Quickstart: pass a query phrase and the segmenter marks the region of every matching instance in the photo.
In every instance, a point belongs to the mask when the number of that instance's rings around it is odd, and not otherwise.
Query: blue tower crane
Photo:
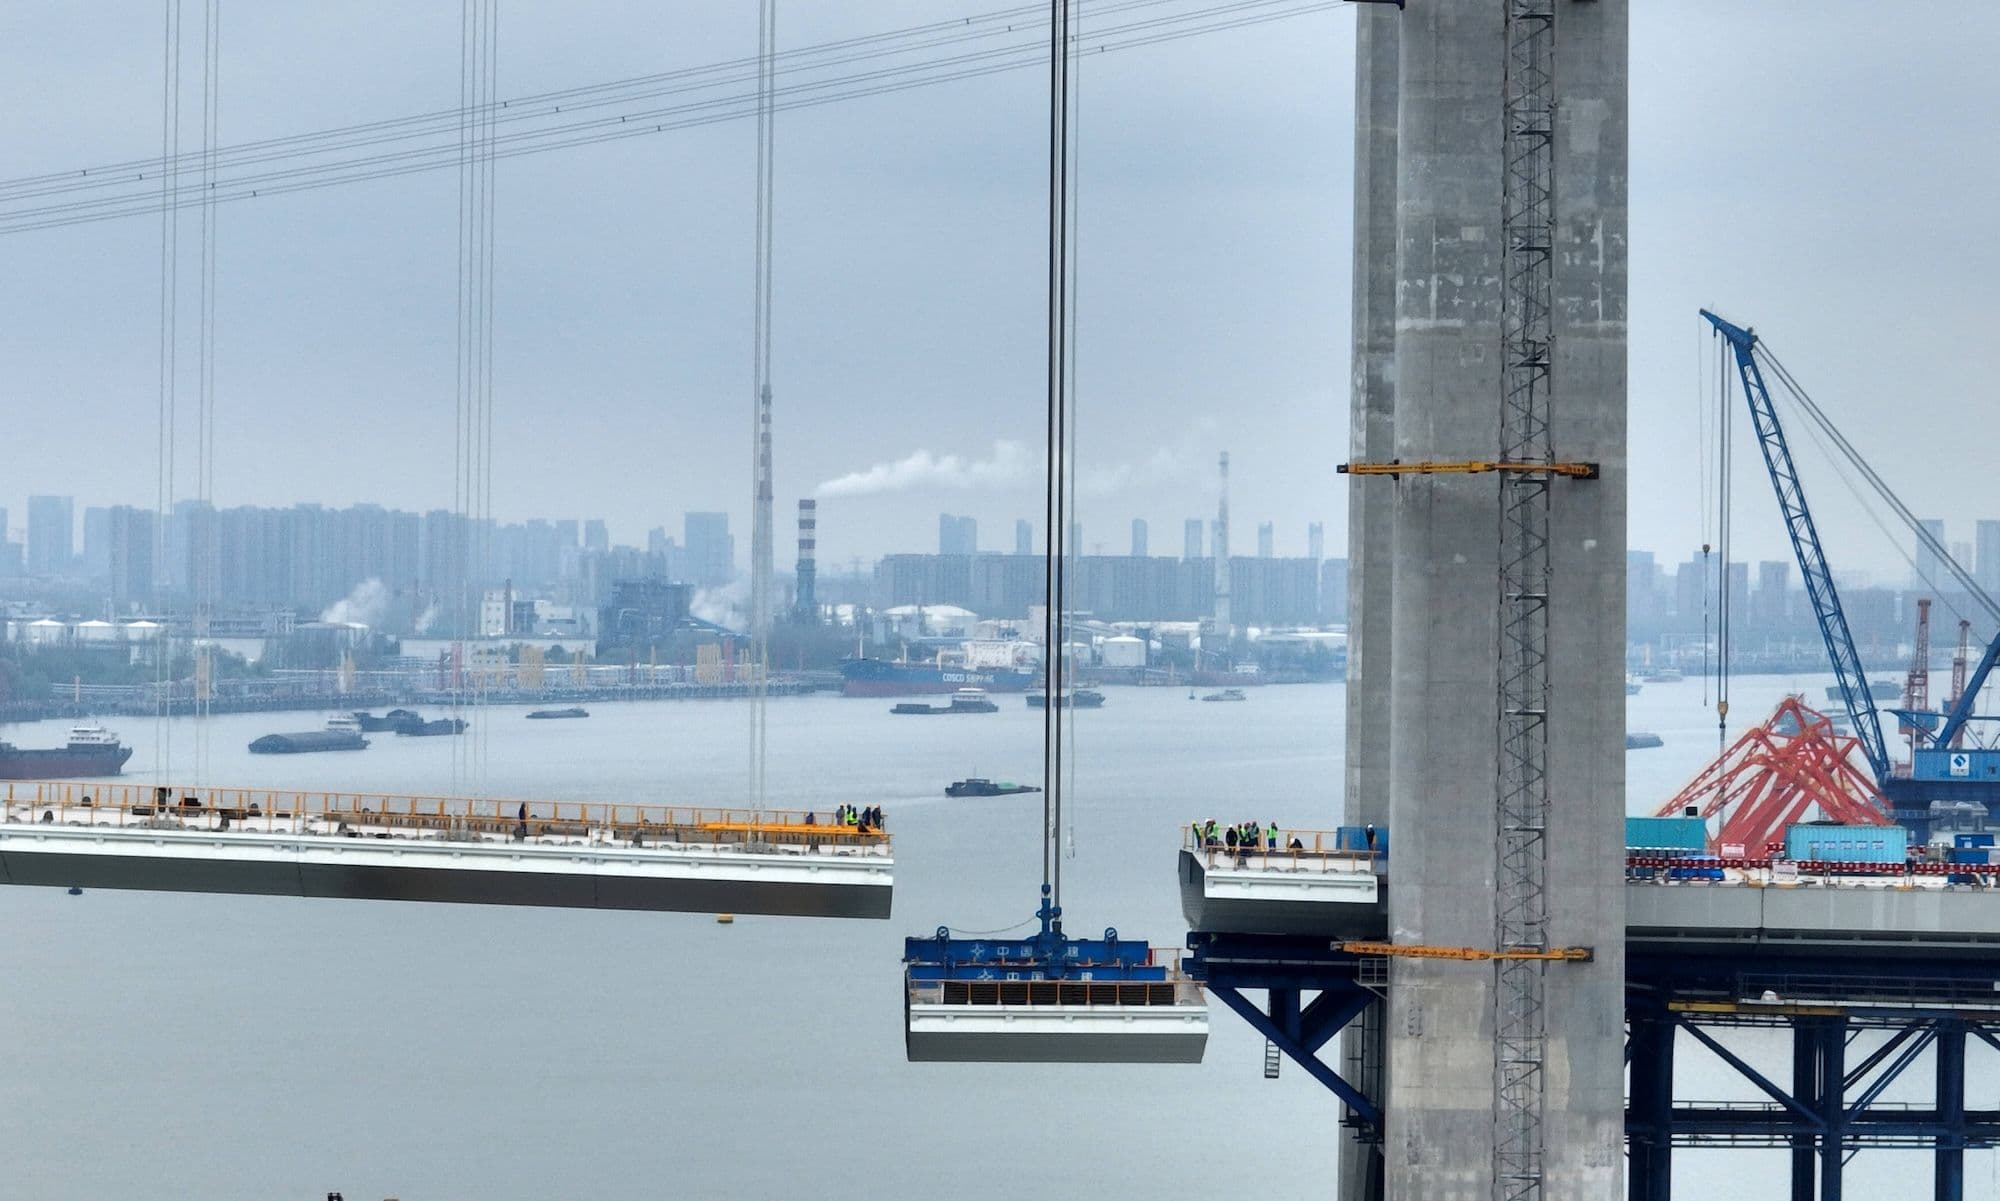
[[[1897,820],[1923,834],[1931,828],[1933,803],[1973,802],[1991,814],[2000,813],[2000,751],[1951,746],[1974,716],[1980,691],[2000,656],[2000,634],[1986,649],[1967,685],[1948,713],[1911,714],[1919,738],[1907,776],[1890,759],[1888,745],[1786,436],[1766,383],[1762,363],[1769,360],[1782,383],[1791,379],[1750,329],[1736,325],[1705,309],[1700,313],[1729,344],[1763,458],[1848,715],[1882,795],[1892,804]],[[1905,520],[1928,544],[1935,542],[1849,446],[1815,411],[1814,415]],[[1941,545],[1930,547],[1976,595],[1981,595]],[[1791,384],[1802,403],[1812,403]]]

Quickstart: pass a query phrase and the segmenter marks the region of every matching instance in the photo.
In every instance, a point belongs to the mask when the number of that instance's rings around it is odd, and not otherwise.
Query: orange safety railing
[[[476,841],[491,836],[518,838],[602,839],[639,846],[649,843],[764,844],[885,850],[891,840],[882,827],[835,823],[832,812],[688,807],[655,805],[229,788],[183,788],[127,783],[41,782],[6,783],[0,804],[7,821],[59,823],[69,825],[156,826],[165,821],[207,829],[302,834],[310,824]]]
[[[1357,872],[1380,871],[1387,854],[1380,850],[1342,848],[1338,831],[1280,828],[1274,847],[1267,827],[1259,827],[1254,842],[1240,842],[1232,848],[1227,841],[1227,827],[1218,826],[1212,837],[1205,834],[1205,823],[1191,823],[1182,827],[1183,849],[1202,857],[1205,867],[1302,871]]]

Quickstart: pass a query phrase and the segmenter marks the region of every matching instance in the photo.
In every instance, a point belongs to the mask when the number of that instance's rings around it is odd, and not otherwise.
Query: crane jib
[[[1857,737],[1878,783],[1892,775],[1887,746],[1859,657],[1782,427],[1755,357],[1756,335],[1704,309],[1701,314],[1729,342],[1757,434],[1757,438],[1816,619]]]

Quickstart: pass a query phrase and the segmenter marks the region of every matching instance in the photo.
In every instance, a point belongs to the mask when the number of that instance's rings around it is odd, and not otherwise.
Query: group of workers
[[[1261,848],[1270,853],[1280,850],[1281,829],[1273,822],[1261,827],[1254,820],[1219,828],[1217,821],[1212,818],[1196,825],[1204,845],[1209,848],[1224,848],[1232,853],[1249,853]],[[1295,836],[1288,845],[1291,850],[1302,850],[1302,842]]]
[[[884,815],[880,806],[871,806],[858,809],[852,805],[841,804],[831,816],[831,824],[855,829],[860,834],[882,829],[884,825]],[[803,823],[810,826],[818,824],[815,812],[808,811]]]

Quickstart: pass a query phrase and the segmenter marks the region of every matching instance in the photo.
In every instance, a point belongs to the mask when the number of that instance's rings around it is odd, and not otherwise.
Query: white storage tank
[[[1099,648],[1103,666],[1111,668],[1136,668],[1145,666],[1147,659],[1146,641],[1132,635],[1118,635],[1104,639]]]

